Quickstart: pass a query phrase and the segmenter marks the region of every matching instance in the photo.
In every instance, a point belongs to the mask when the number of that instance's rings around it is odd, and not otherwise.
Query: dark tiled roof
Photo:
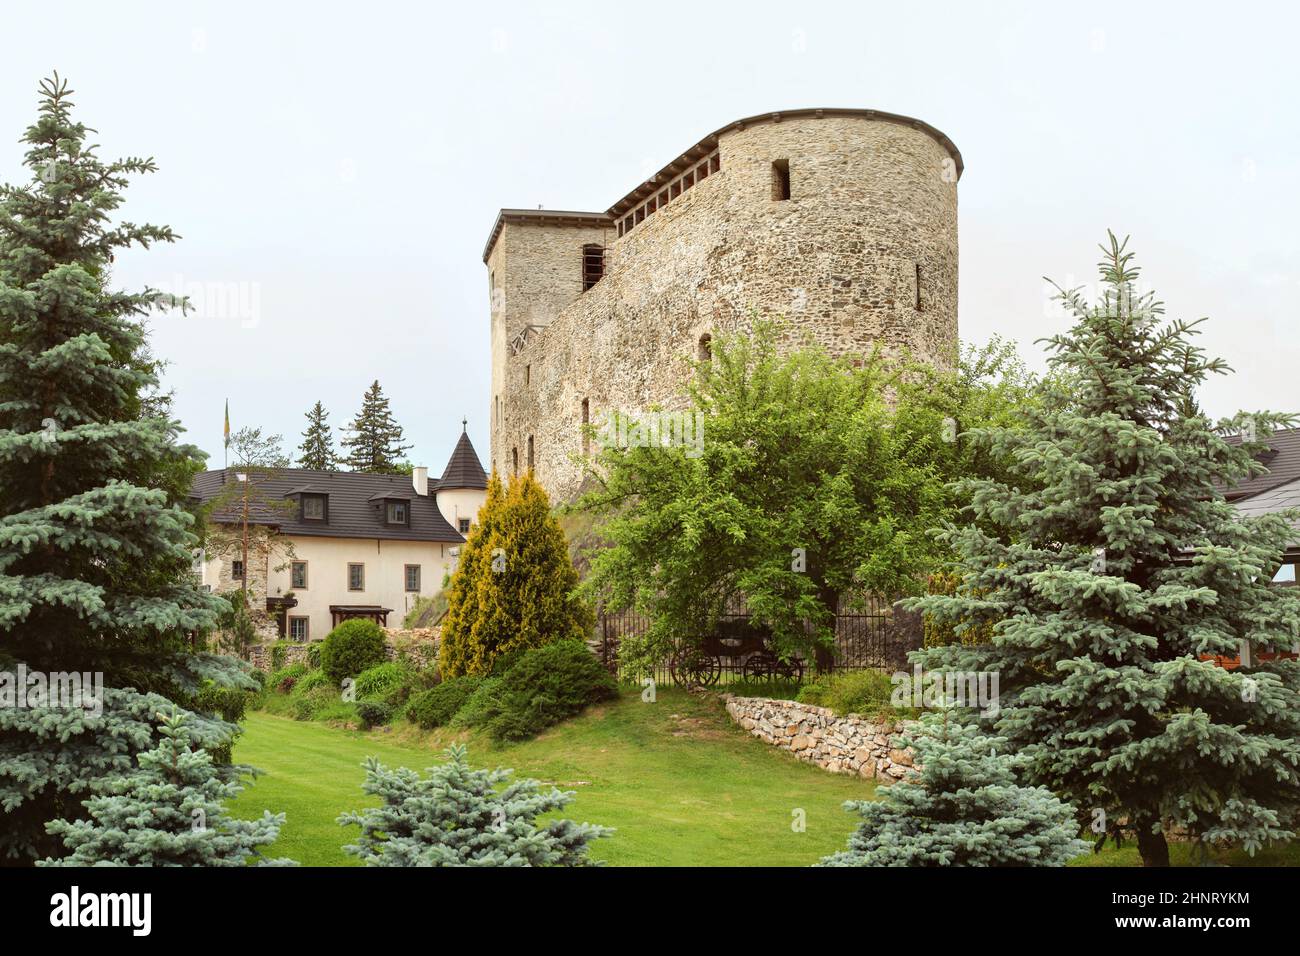
[[[414,493],[410,477],[292,469],[284,469],[254,477],[259,497],[269,502],[292,501],[290,494],[306,492],[328,494],[328,522],[302,521],[299,508],[249,507],[253,523],[278,525],[282,533],[295,535],[461,543],[465,540],[442,516],[433,494],[422,496]],[[224,488],[236,485],[236,468],[201,472],[192,484],[192,496],[203,502],[212,501]],[[409,506],[409,526],[391,526],[384,523],[384,496],[404,501]],[[215,521],[233,522],[239,520],[240,504],[236,498],[212,516]]]
[[[458,441],[444,472],[436,487],[450,489],[472,489],[485,490],[487,486],[487,476],[469,439],[467,433],[463,431],[462,435]]]
[[[1257,458],[1269,470],[1238,485],[1226,493],[1228,500],[1235,501],[1250,498],[1292,481],[1300,477],[1300,428],[1275,431],[1268,439],[1269,449]],[[1237,442],[1237,438],[1229,438],[1229,442]]]

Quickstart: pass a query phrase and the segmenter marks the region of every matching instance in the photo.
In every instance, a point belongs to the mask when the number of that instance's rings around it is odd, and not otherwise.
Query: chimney
[[[428,468],[424,466],[415,466],[412,471],[412,481],[415,492],[421,496],[427,496],[428,492]]]

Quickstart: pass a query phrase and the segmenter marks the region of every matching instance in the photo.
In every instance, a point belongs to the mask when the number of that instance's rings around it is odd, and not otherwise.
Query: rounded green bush
[[[298,696],[310,692],[320,687],[328,687],[337,692],[334,682],[320,670],[314,670],[304,675],[298,679],[293,689],[293,695]]]
[[[218,686],[211,681],[206,681],[194,696],[191,705],[192,709],[205,713],[215,715],[230,723],[240,723],[244,718],[250,692],[239,688]]]
[[[431,729],[447,724],[466,702],[482,682],[483,678],[471,676],[462,676],[443,681],[433,688],[412,695],[406,707],[405,714],[406,718],[424,729]]]
[[[393,706],[385,701],[371,698],[361,700],[356,703],[356,712],[364,728],[368,729],[386,724],[392,719],[394,712]]]
[[[307,673],[307,666],[302,663],[296,663],[275,671],[271,674],[266,685],[282,693],[288,693],[292,691],[297,681]]]
[[[385,661],[385,633],[379,625],[369,620],[353,619],[344,622],[329,633],[322,643],[320,654],[321,668],[337,686],[349,678],[354,678],[367,669]]]
[[[588,704],[617,697],[617,686],[613,677],[582,642],[563,640],[525,652],[504,676],[489,700],[483,702],[482,723],[494,739],[500,741],[525,739],[582,711]]]
[[[801,688],[796,698],[799,702],[829,708],[838,715],[854,713],[869,717],[906,717],[916,715],[911,708],[894,708],[891,704],[893,685],[890,675],[881,671],[867,670],[840,671],[822,676]]]
[[[327,709],[336,709],[341,702],[339,692],[332,687],[321,685],[302,693],[295,693],[291,698],[293,718],[297,720],[304,721],[316,719]]]
[[[357,676],[354,685],[357,699],[378,699],[391,702],[400,695],[400,691],[414,680],[414,675],[407,665],[397,662],[385,662],[366,669]]]
[[[486,721],[489,709],[502,682],[502,677],[493,677],[485,678],[451,719],[451,726],[458,728],[469,728],[479,726]]]

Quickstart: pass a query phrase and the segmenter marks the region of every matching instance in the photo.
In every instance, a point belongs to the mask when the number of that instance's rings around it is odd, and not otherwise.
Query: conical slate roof
[[[485,490],[487,486],[487,475],[483,468],[467,433],[464,429],[437,486],[441,489],[456,489],[460,488]],[[463,428],[467,429],[467,423],[463,423]]]

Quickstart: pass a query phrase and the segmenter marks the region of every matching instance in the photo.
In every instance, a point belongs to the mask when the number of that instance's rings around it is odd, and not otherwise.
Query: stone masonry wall
[[[855,714],[838,717],[829,709],[786,700],[738,697],[723,695],[727,711],[735,723],[766,742],[791,752],[795,757],[836,773],[851,774],[870,779],[896,780],[914,772],[911,750],[894,748],[892,737],[900,729],[899,725],[872,721]]]
[[[554,498],[572,498],[580,479],[582,401],[586,399],[593,422],[609,411],[682,407],[689,367],[702,335],[750,327],[752,314],[788,319],[794,337],[808,336],[838,354],[909,349],[919,358],[945,366],[954,360],[957,344],[957,194],[950,153],[936,138],[913,126],[869,118],[827,115],[734,127],[719,136],[720,170],[670,202],[621,238],[607,238],[605,278],[584,293],[578,268],[583,242],[599,241],[593,228],[506,223],[488,261],[494,284],[492,461],[508,473],[514,448],[524,469],[528,436],[534,437],[536,475]],[[772,163],[789,160],[791,199],[773,199]],[[505,344],[526,323],[545,326],[514,355]]]
[[[409,660],[417,667],[424,667],[436,664],[440,645],[441,626],[432,628],[403,629],[399,628],[386,628],[385,653],[388,660],[396,660],[403,657]],[[272,655],[274,643],[259,644],[250,649],[249,658],[254,667],[267,672],[274,670]],[[286,643],[283,647],[283,661],[281,666],[287,666],[297,663],[307,663],[310,643]]]

